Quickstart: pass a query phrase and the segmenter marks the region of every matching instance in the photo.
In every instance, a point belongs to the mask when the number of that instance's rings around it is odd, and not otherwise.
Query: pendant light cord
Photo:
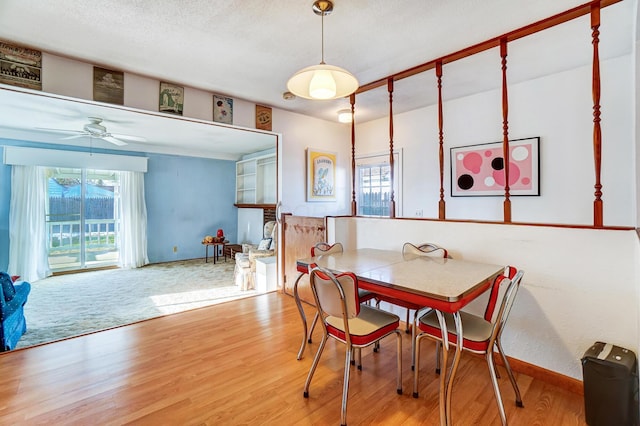
[[[325,11],[322,11],[321,16],[321,64],[325,64],[324,59],[324,19]]]

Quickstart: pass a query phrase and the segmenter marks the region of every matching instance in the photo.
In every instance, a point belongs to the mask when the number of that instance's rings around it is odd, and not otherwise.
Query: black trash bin
[[[585,408],[585,416],[588,426],[638,426],[638,390],[637,359],[633,351],[607,343],[597,342],[585,352],[582,361]]]

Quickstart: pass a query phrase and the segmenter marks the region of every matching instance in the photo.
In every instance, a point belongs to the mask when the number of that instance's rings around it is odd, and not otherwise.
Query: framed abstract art
[[[503,142],[489,143],[451,148],[451,196],[504,196],[505,180]],[[509,193],[513,196],[540,196],[540,190],[539,137],[528,138],[509,141]]]

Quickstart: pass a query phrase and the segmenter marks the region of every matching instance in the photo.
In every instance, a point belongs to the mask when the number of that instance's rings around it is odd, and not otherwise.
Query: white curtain
[[[147,214],[145,201],[144,182],[144,174],[141,172],[120,172],[120,190],[121,194],[120,211],[119,254],[119,266],[123,268],[134,268],[142,266],[149,263],[147,252]]]
[[[46,225],[46,187],[45,168],[37,166],[25,166],[13,165],[12,170],[11,192],[9,220],[9,239],[10,243],[8,271],[11,275],[20,275],[22,280],[29,281],[36,281],[51,275],[48,263],[48,257]]]

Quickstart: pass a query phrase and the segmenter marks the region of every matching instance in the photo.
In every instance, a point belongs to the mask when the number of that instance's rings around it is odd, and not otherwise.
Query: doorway
[[[117,265],[119,259],[118,242],[120,189],[118,171],[71,168],[48,168],[46,172],[47,184],[47,205],[46,217],[47,241],[49,266],[53,272],[89,269]]]

